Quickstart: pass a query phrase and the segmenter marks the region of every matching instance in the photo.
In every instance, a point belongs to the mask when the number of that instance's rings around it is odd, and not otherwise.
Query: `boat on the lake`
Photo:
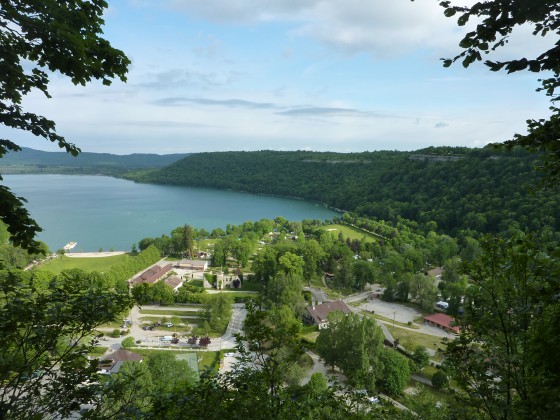
[[[64,247],[64,250],[67,251],[69,251],[74,248],[77,244],[77,242],[71,242],[67,243]]]

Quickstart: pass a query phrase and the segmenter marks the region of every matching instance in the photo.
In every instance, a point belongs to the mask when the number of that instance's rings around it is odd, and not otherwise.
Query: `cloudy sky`
[[[127,83],[116,82],[108,88],[97,84],[76,88],[67,80],[54,74],[51,85],[52,100],[33,93],[24,100],[25,108],[56,120],[59,133],[86,151],[124,154],[137,152],[174,153],[228,150],[301,150],[334,151],[413,150],[433,145],[478,146],[510,138],[515,132],[524,132],[526,119],[547,116],[549,103],[544,95],[536,92],[538,75],[532,74],[493,74],[480,64],[465,69],[459,64],[445,70],[438,59],[456,54],[461,34],[453,19],[445,18],[436,0],[159,0],[113,0],[106,14],[105,36],[132,59]],[[515,36],[501,56],[525,54],[534,55],[548,40],[533,39],[528,29]],[[45,141],[0,128],[0,136],[9,136],[25,146],[45,150],[59,150]]]

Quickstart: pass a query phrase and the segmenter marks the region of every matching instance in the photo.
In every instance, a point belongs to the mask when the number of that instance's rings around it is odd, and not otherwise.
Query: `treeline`
[[[453,236],[460,230],[469,229],[484,233],[502,232],[513,226],[524,230],[539,231],[543,229],[559,230],[560,224],[557,210],[560,206],[558,192],[532,190],[541,178],[533,167],[539,164],[539,157],[520,149],[502,153],[493,149],[441,148],[430,148],[413,152],[384,151],[342,154],[300,151],[292,152],[261,151],[253,152],[222,152],[194,154],[162,169],[135,173],[127,177],[135,181],[229,189],[254,193],[293,196],[324,203],[330,206],[372,218],[394,222],[400,217],[422,223],[435,222],[439,230]]]
[[[64,152],[48,152],[25,148],[18,152],[6,154],[0,162],[1,173],[56,173],[69,174],[73,173],[82,174],[102,173],[107,174],[124,172],[130,170],[145,168],[157,168],[166,166],[188,155],[189,154],[171,154],[167,155],[145,154],[118,155],[105,153],[82,152],[76,157]]]

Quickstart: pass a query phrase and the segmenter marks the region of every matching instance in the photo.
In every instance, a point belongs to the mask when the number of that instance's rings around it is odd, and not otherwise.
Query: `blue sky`
[[[511,75],[490,73],[481,63],[465,69],[459,64],[444,70],[439,59],[456,54],[461,34],[453,19],[445,18],[436,0],[238,0],[114,0],[106,13],[105,37],[116,47],[122,49],[132,60],[127,83],[116,82],[107,88],[97,83],[77,88],[64,78],[53,74],[50,88],[52,100],[34,92],[23,101],[26,109],[56,120],[59,133],[85,151],[123,154],[141,152],[158,154],[231,150],[302,150],[333,151],[414,150],[432,145],[480,147],[487,143],[506,140],[525,129],[525,119],[547,117],[549,102],[543,94],[536,92],[538,75],[529,73]],[[527,29],[512,38],[507,50],[500,52],[498,58],[538,52],[551,41],[533,38]],[[16,139],[21,145],[43,150],[59,150],[46,141],[0,128],[0,135]]]

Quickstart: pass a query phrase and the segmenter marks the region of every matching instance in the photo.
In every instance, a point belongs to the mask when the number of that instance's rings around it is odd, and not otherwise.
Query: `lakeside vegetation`
[[[490,148],[476,149],[445,147],[432,147],[414,152],[382,151],[357,153],[256,151],[252,152],[218,152],[193,154],[164,168],[127,174],[125,178],[141,182],[208,187],[256,193],[300,197],[364,216],[395,223],[401,218],[413,220],[420,224],[435,223],[439,231],[455,236],[462,230],[470,230],[482,233],[496,233],[504,231],[513,226],[534,231],[545,229],[560,230],[559,214],[560,202],[558,190],[544,191],[534,188],[541,180],[541,175],[533,169],[540,164],[540,156],[519,148],[508,152]]]

